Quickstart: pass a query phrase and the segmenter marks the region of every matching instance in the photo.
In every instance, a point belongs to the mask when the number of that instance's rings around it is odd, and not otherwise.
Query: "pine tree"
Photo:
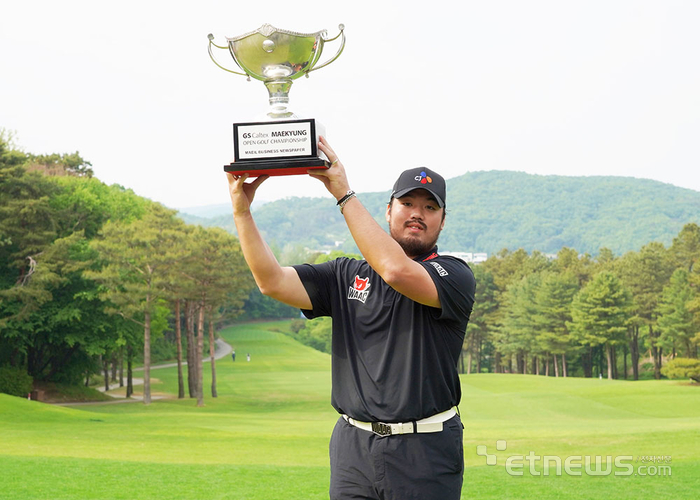
[[[638,252],[630,252],[617,261],[616,272],[632,295],[634,305],[630,322],[631,328],[646,333],[646,342],[653,356],[655,378],[659,379],[661,375],[660,371],[662,364],[663,346],[659,344],[656,320],[658,303],[662,294],[663,289],[675,268],[668,252],[660,242],[653,242],[646,245]]]
[[[613,378],[613,346],[622,343],[627,329],[626,325],[631,305],[631,295],[614,274],[607,271],[603,271],[594,276],[590,282],[574,297],[571,310],[572,320],[568,325],[573,339],[582,345],[594,347],[600,345],[606,348],[609,380]]]
[[[471,373],[472,365],[472,357],[476,355],[476,372],[480,373],[482,360],[482,346],[492,340],[491,336],[495,326],[495,316],[498,306],[496,299],[497,289],[494,282],[493,275],[481,265],[476,265],[472,267],[476,282],[476,295],[478,299],[471,314],[464,341],[464,346],[461,354],[467,353],[466,373]]]
[[[535,317],[537,313],[533,298],[540,284],[541,278],[540,274],[535,273],[524,277],[519,281],[508,286],[506,291],[503,295],[503,310],[502,323],[498,329],[498,333],[494,335],[497,348],[503,354],[515,357],[516,369],[519,373],[526,373],[527,358],[536,348],[535,338],[536,338],[538,325]]]
[[[183,222],[175,218],[175,212],[155,204],[152,209],[141,219],[129,223],[119,222],[106,224],[101,232],[101,237],[93,241],[92,246],[101,254],[104,264],[100,270],[89,273],[90,277],[103,285],[101,297],[114,305],[114,312],[142,326],[144,330],[144,404],[151,404],[150,377],[150,352],[152,320],[157,311],[157,305],[167,297],[168,284],[179,256],[177,249],[183,245]]]
[[[567,323],[571,322],[571,303],[574,297],[579,290],[579,284],[580,274],[569,272],[563,274],[550,272],[544,274],[542,280],[534,296],[535,312],[534,320],[537,326],[536,342],[539,350],[544,353],[554,355],[555,376],[559,376],[556,355],[560,355],[562,360],[562,375],[567,376],[566,354],[570,347],[570,341]]]
[[[213,397],[217,397],[216,384],[216,367],[214,353],[215,343],[213,329],[216,313],[225,304],[230,315],[242,313],[243,304],[254,284],[252,277],[246,265],[237,239],[222,229],[195,227],[191,233],[188,244],[189,256],[181,262],[178,272],[188,280],[187,297],[196,302],[198,307],[196,352],[195,389],[198,407],[203,405],[203,390],[202,355],[205,321],[205,316],[209,315],[209,335],[212,382],[211,392]]]
[[[674,354],[679,347],[683,347],[683,357],[692,358],[697,358],[697,345],[694,341],[695,334],[700,331],[700,323],[689,308],[689,304],[696,297],[688,282],[689,272],[682,268],[678,268],[672,275],[668,285],[664,288],[662,296],[657,308],[658,320],[658,327],[660,331],[659,344]]]

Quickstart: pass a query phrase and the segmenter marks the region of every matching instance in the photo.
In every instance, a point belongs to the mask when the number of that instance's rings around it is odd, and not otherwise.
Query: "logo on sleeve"
[[[429,262],[438,272],[439,276],[443,277],[448,275],[448,273],[441,265],[436,262]]]
[[[366,300],[369,292],[370,285],[369,281],[369,277],[365,278],[361,278],[356,274],[353,285],[349,288],[348,299],[353,299],[361,301],[364,304]]]

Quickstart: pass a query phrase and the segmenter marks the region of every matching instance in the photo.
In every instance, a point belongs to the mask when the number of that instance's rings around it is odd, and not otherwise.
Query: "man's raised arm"
[[[235,176],[227,172],[234,219],[244,257],[253,275],[257,285],[262,293],[291,306],[302,309],[312,309],[311,301],[297,273],[292,267],[281,267],[277,260],[267,244],[262,238],[251,214],[250,207],[257,189],[268,176],[262,176],[249,183],[245,183],[248,175]]]
[[[419,303],[438,308],[441,306],[437,289],[429,274],[423,266],[408,256],[397,242],[383,230],[357,198],[353,197],[345,205],[343,211],[347,225],[358,248],[365,259],[384,281],[398,292]],[[310,175],[324,183],[325,187],[339,201],[350,189],[343,164],[323,136],[318,146],[332,162],[330,169],[309,171]]]

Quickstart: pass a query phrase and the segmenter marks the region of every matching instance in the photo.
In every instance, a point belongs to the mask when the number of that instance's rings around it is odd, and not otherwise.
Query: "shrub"
[[[25,397],[32,391],[33,385],[33,380],[31,376],[29,376],[25,370],[7,366],[5,367],[0,367],[0,393],[4,393],[15,396]]]
[[[653,372],[654,370],[654,364],[651,362],[644,362],[641,364],[640,371],[645,372]]]
[[[306,322],[306,320],[301,318],[296,318],[291,321],[291,325],[290,328],[292,332],[297,333],[302,329],[305,328]]]
[[[694,381],[700,383],[700,359],[680,358],[675,358],[667,363],[661,370],[661,373],[668,378],[675,379],[689,378]]]
[[[308,322],[307,326],[297,334],[297,340],[303,344],[311,347],[325,353],[331,353],[332,325],[332,319],[329,317],[320,317]]]

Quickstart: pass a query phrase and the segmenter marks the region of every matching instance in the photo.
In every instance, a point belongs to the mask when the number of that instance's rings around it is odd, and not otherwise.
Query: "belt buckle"
[[[392,427],[388,424],[377,422],[371,422],[372,431],[379,436],[388,436],[392,434],[391,428]]]

